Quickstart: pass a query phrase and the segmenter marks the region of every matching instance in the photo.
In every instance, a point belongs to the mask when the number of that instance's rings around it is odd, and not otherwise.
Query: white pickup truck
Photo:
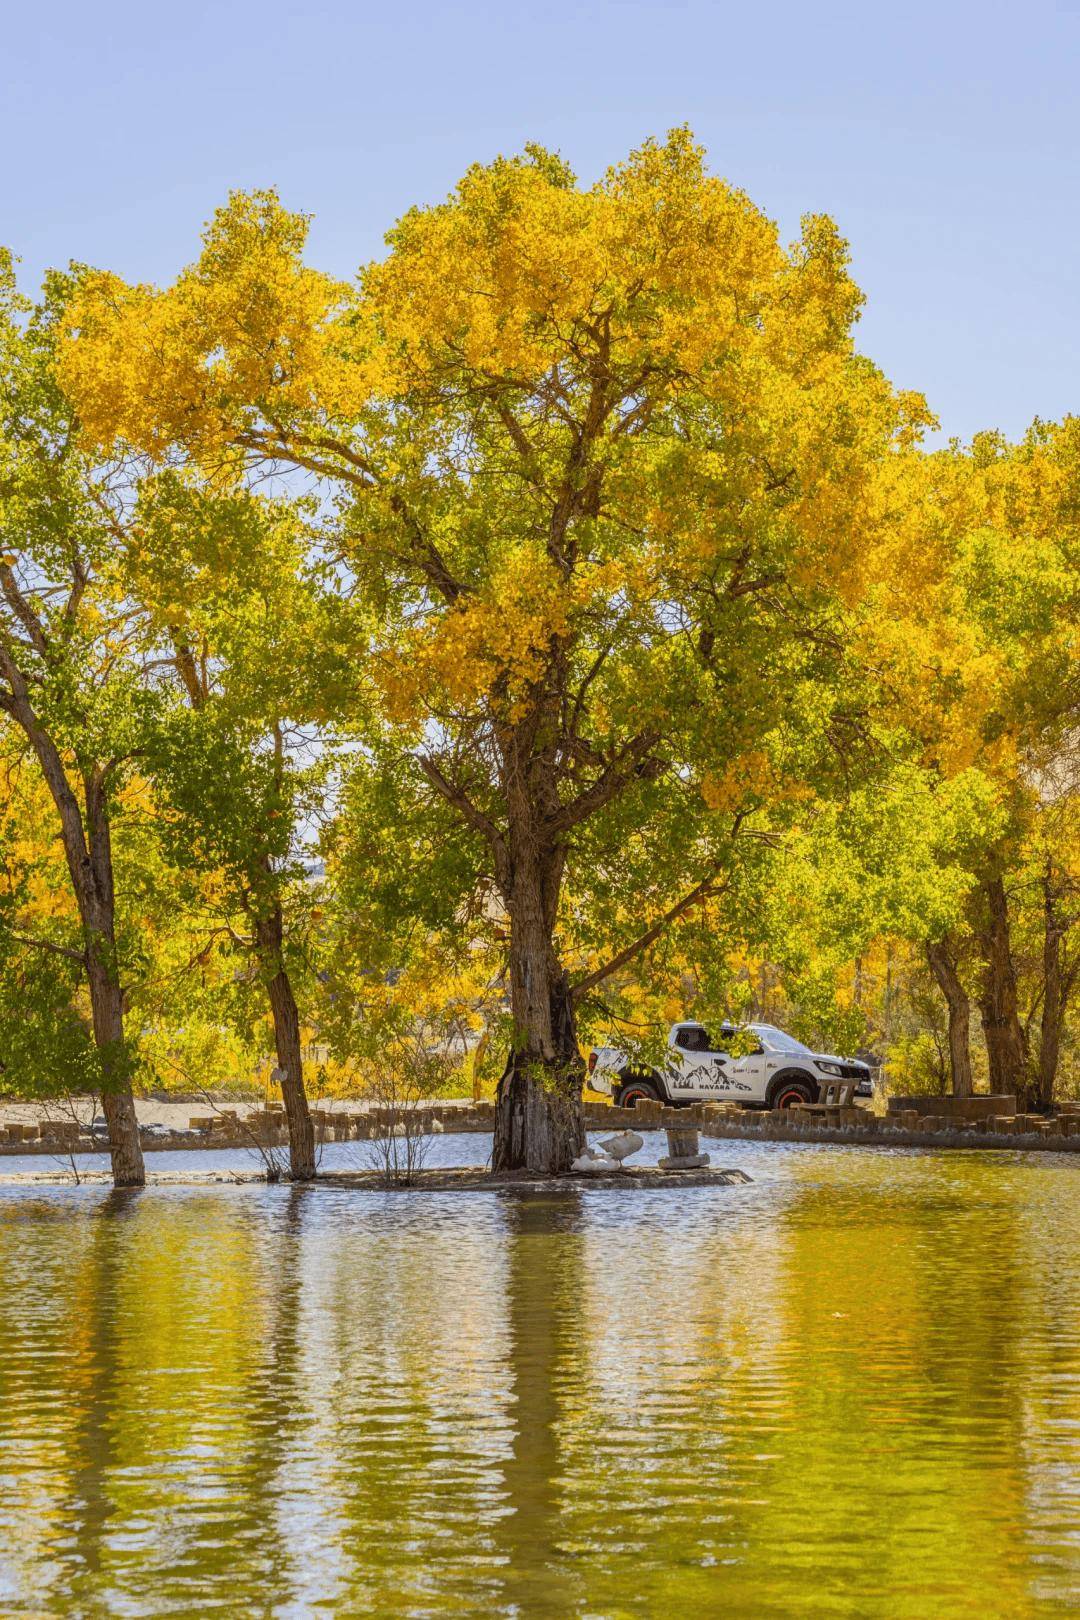
[[[589,1087],[611,1097],[618,1106],[634,1106],[638,1101],[655,1100],[675,1104],[707,1100],[734,1101],[753,1107],[786,1107],[820,1101],[827,1088],[854,1081],[857,1094],[871,1094],[871,1070],[861,1061],[817,1053],[778,1028],[767,1024],[721,1025],[717,1041],[700,1022],[683,1021],[671,1026],[664,1060],[656,1069],[636,1062],[614,1047],[602,1047],[589,1054]],[[733,1056],[725,1047],[730,1044],[745,1055]]]

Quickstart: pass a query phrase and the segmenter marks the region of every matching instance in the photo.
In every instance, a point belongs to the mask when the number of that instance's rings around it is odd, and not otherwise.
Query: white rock
[[[662,1157],[659,1161],[659,1168],[667,1170],[688,1170],[708,1167],[711,1158],[706,1152],[693,1155],[674,1156]]]

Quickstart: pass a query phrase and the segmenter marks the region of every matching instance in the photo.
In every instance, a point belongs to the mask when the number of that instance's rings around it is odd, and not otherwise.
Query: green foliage
[[[993,434],[927,454],[917,447],[926,406],[894,389],[852,341],[861,300],[835,223],[809,215],[790,249],[746,196],[711,175],[688,130],[676,129],[586,186],[543,148],[470,168],[446,202],[406,213],[351,288],[303,264],[307,224],[270,193],[234,194],[209,226],[199,260],[167,289],[135,288],[82,268],[50,277],[36,305],[19,295],[10,254],[0,258],[0,656],[19,663],[42,727],[76,789],[97,782],[111,831],[117,895],[117,968],[147,1073],[251,1073],[267,1051],[267,978],[283,965],[301,996],[306,1027],[350,1063],[420,1028],[431,1045],[511,1038],[508,966],[530,906],[520,875],[534,863],[553,975],[570,974],[583,1041],[611,1033],[653,1055],[673,1017],[775,1017],[818,1046],[885,1045],[911,1086],[942,1081],[940,1007],[929,1002],[924,947],[947,938],[976,1000],[986,971],[981,902],[990,878],[1006,879],[1022,1015],[1034,1050],[1045,993],[1046,883],[1058,897],[1066,978],[1076,958],[1080,422],[1037,423],[1017,446]],[[68,884],[49,813],[8,776],[0,924],[0,1060],[21,1085],[57,1085],[90,1063],[76,914],[47,900]],[[280,962],[265,944],[268,919],[281,927]]]

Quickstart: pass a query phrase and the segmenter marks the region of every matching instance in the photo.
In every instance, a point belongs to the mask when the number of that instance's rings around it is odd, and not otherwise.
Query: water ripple
[[[1062,1616],[1080,1607],[1080,1232],[1074,1162],[1035,1155],[885,1153],[726,1142],[716,1157],[748,1168],[755,1184],[733,1189],[600,1190],[524,1199],[246,1187],[162,1188],[133,1199],[86,1188],[0,1194],[0,1611],[6,1614],[138,1615],[653,1616],[677,1604],[688,1614],[919,1619]]]

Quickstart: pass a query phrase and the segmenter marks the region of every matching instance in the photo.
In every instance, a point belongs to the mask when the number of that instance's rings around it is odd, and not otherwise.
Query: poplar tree
[[[388,254],[348,287],[304,265],[305,222],[268,194],[234,197],[209,226],[201,256],[170,288],[128,287],[109,273],[87,278],[65,350],[65,375],[91,443],[128,445],[218,479],[306,469],[337,501],[324,517],[351,585],[375,607],[382,629],[368,662],[402,752],[474,846],[506,920],[512,1044],[499,1092],[494,1160],[497,1169],[564,1170],[582,1143],[577,1013],[584,999],[716,890],[752,803],[790,791],[792,780],[850,737],[835,616],[855,593],[878,510],[878,465],[918,430],[922,402],[896,393],[852,341],[861,298],[848,272],[846,247],[830,219],[810,215],[791,247],[744,194],[711,176],[687,131],[674,131],[585,187],[557,157],[538,149],[470,171],[445,203],[408,212],[388,236]],[[569,894],[615,946],[575,972],[565,945]]]
[[[141,626],[122,593],[111,534],[111,504],[128,474],[120,462],[98,460],[78,442],[73,410],[55,375],[55,337],[70,284],[54,275],[36,307],[18,295],[11,255],[0,255],[0,712],[25,740],[51,798],[79,923],[77,942],[19,932],[21,942],[75,971],[69,992],[80,982],[88,988],[97,1064],[94,1076],[108,1125],[114,1182],[119,1186],[141,1186],[145,1174],[132,1092],[134,1050],[125,1036],[125,966],[119,937],[124,896],[118,895],[114,859],[114,828],[142,734],[145,697],[139,660]]]

